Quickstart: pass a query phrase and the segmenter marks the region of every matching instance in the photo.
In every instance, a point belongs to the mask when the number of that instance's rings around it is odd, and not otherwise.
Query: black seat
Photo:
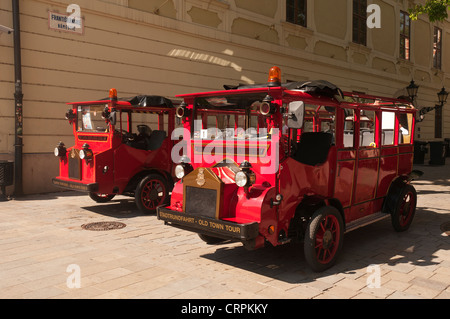
[[[313,166],[315,165],[324,163],[327,159],[329,150],[332,144],[332,134],[324,132],[306,132],[301,135],[300,141],[297,145],[297,150],[293,157],[298,161],[304,164]]]
[[[138,149],[145,150],[147,149],[147,145],[149,144],[149,140],[152,133],[152,131],[150,127],[146,125],[137,125],[137,129],[138,133],[135,138],[128,143],[130,146]]]
[[[155,150],[161,147],[161,146],[163,142],[166,137],[166,132],[162,130],[154,130],[151,135],[147,140],[147,145],[146,149],[149,150]]]

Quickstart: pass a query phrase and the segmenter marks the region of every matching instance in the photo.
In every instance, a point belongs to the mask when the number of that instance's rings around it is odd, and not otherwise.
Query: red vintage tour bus
[[[158,206],[157,217],[169,225],[195,232],[207,243],[217,243],[227,240],[241,241],[247,249],[255,249],[268,244],[275,246],[295,241],[303,241],[305,258],[314,271],[323,271],[333,265],[342,247],[344,234],[359,227],[390,217],[395,231],[407,230],[415,214],[417,195],[410,181],[421,172],[412,171],[413,161],[413,141],[416,110],[408,100],[348,93],[325,81],[281,83],[281,70],[274,66],[270,71],[268,84],[227,88],[221,91],[180,95],[185,101],[177,108],[177,116],[183,119],[184,154],[175,169],[178,180],[173,189],[170,204]]]
[[[59,176],[53,179],[53,184],[59,187],[72,190],[87,192],[91,198],[97,202],[106,202],[110,200],[117,194],[133,196],[139,209],[145,213],[155,213],[157,206],[169,202],[169,195],[175,180],[171,158],[171,151],[175,141],[170,138],[175,125],[175,106],[172,100],[159,96],[143,95],[117,100],[117,90],[111,88],[109,99],[92,101],[68,103],[71,107],[65,116],[73,127],[73,133],[75,137],[75,145],[68,149],[61,141],[55,149],[55,156],[59,157]]]

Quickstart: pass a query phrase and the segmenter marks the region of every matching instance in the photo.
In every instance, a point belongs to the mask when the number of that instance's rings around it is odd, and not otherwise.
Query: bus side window
[[[399,128],[399,139],[398,143],[401,144],[407,144],[411,143],[411,133],[412,123],[413,119],[411,114],[400,113],[398,116]]]
[[[343,134],[344,134],[343,139],[343,144],[344,148],[353,148],[354,146],[354,110],[348,109],[344,109],[345,113],[344,131]]]
[[[332,135],[332,143],[335,144],[335,113],[335,107],[327,106],[322,106],[318,109],[319,123],[319,131],[328,133]]]
[[[375,143],[376,145],[375,136],[375,112],[373,111],[369,111],[365,110],[361,112],[360,119],[360,147],[374,146]]]
[[[395,122],[395,113],[393,112],[389,112],[383,111],[382,114],[382,145],[392,145],[394,144],[394,140],[395,132],[394,134]]]

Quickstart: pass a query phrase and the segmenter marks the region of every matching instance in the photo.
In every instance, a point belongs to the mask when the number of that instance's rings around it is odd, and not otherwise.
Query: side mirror
[[[301,129],[303,125],[304,109],[304,102],[302,101],[296,101],[289,103],[288,110],[288,123],[287,123],[289,128],[300,129]]]
[[[111,109],[111,112],[109,111],[107,105],[102,113],[102,117],[108,122],[110,122],[111,125],[115,125],[116,123],[116,112],[114,108]]]
[[[75,122],[77,118],[77,114],[76,113],[73,109],[69,109],[66,113],[65,118],[68,120],[70,125],[71,125]]]
[[[115,126],[116,124],[116,112],[114,108],[111,112],[109,117],[111,125]]]

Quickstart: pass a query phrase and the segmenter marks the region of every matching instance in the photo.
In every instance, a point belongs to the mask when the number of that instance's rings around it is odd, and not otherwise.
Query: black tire
[[[206,243],[210,245],[213,245],[221,243],[225,241],[225,239],[215,237],[199,233],[198,235],[202,241],[203,240]]]
[[[116,194],[100,194],[92,192],[89,192],[89,197],[93,200],[98,203],[105,203],[110,201],[114,198]]]
[[[136,189],[135,194],[135,201],[138,208],[145,214],[155,214],[158,206],[167,204],[170,202],[170,198],[169,193],[171,190],[170,184],[168,182],[165,178],[158,174],[149,174],[142,179],[139,183]]]
[[[393,228],[398,232],[406,231],[410,226],[414,217],[416,209],[417,201],[417,194],[415,189],[411,184],[406,184],[400,191],[398,196],[396,200],[394,208],[391,214],[391,220]]]
[[[314,213],[308,223],[305,235],[304,246],[304,252],[306,260],[311,269],[316,272],[321,272],[329,268],[334,265],[341,250],[343,245],[344,227],[342,217],[338,210],[331,206],[323,206]]]

